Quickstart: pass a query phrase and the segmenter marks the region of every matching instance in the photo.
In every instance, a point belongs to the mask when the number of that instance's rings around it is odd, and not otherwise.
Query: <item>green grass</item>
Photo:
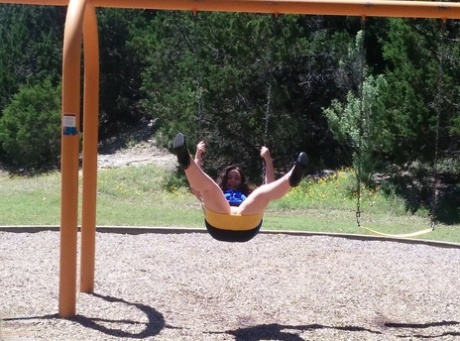
[[[138,167],[130,167],[100,170],[98,177],[97,225],[122,226],[158,226],[203,227],[203,216],[198,202],[186,188],[180,185],[184,180],[155,166],[150,165]],[[292,190],[281,200],[271,203],[265,215],[263,229],[272,230],[290,230],[355,234],[368,234],[366,230],[357,226],[356,219],[356,194],[353,194],[354,182],[354,172],[344,170],[317,181],[306,180],[298,187]],[[34,177],[10,177],[4,174],[0,176],[0,209],[1,225],[60,225],[60,175],[58,171]],[[428,228],[430,224],[427,209],[421,209],[414,214],[408,213],[403,199],[393,195],[387,195],[380,189],[364,189],[361,204],[361,225],[372,229],[391,234],[404,234]],[[460,243],[460,225],[446,225],[438,224],[434,231],[416,238]]]

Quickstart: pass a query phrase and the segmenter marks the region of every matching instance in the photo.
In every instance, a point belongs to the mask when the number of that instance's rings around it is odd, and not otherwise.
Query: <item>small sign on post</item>
[[[74,136],[72,135],[77,135],[76,115],[72,113],[64,113],[63,116],[63,120],[62,124],[63,128],[63,134],[64,136],[69,135]]]

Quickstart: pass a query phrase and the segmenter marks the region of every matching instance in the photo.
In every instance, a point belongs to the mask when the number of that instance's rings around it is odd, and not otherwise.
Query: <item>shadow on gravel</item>
[[[226,334],[235,336],[235,341],[258,341],[275,339],[281,341],[307,341],[298,335],[300,332],[324,329],[333,329],[346,332],[364,332],[379,335],[384,334],[380,331],[356,326],[346,326],[340,327],[317,324],[303,325],[262,324],[250,327],[233,330],[229,330],[222,332],[208,332],[208,334]],[[389,323],[382,324],[388,328],[392,328],[409,329],[411,332],[406,335],[397,335],[401,338],[406,338],[429,339],[450,336],[460,336],[457,325],[460,325],[460,322],[454,321],[444,321],[440,322],[436,322],[421,324]],[[443,331],[442,333],[429,335],[413,334],[417,330],[440,327],[448,327],[455,326],[453,331]]]
[[[154,336],[160,333],[162,329],[166,327],[163,315],[150,306],[137,303],[132,303],[122,299],[93,293],[92,296],[99,298],[108,302],[122,303],[130,306],[134,306],[145,314],[148,320],[147,322],[142,322],[130,320],[116,320],[86,317],[82,315],[77,315],[73,318],[71,320],[76,322],[87,328],[90,328],[109,335],[124,338],[142,339],[148,337]],[[145,329],[138,333],[133,333],[122,330],[118,328],[110,328],[101,324],[104,323],[109,323],[134,325],[145,324]]]
[[[140,304],[132,303],[122,299],[98,294],[89,294],[95,297],[110,302],[120,303],[135,307],[141,311],[147,316],[148,322],[143,322],[131,320],[119,320],[96,318],[92,318],[77,314],[77,315],[67,320],[75,322],[86,328],[90,328],[105,334],[123,339],[127,338],[136,339],[143,339],[147,337],[151,337],[159,334],[163,328],[176,328],[165,324],[163,315],[150,306]],[[145,325],[145,328],[141,332],[137,333],[128,332],[118,328],[110,328],[101,324]],[[40,319],[45,320],[60,319],[59,314],[50,314],[48,315],[13,318],[5,318],[4,321],[35,320]]]
[[[441,322],[435,322],[422,324],[404,323],[385,323],[384,326],[391,328],[396,328],[407,329],[405,328],[414,329],[425,329],[435,327],[439,327],[456,326],[454,331],[445,331],[439,334],[435,335],[422,335],[418,334],[410,335],[397,335],[401,338],[406,338],[415,337],[419,339],[430,339],[443,337],[450,336],[460,336],[460,332],[457,326],[460,325],[460,322],[454,321],[443,321]]]
[[[275,339],[281,341],[305,341],[304,339],[297,335],[297,333],[305,331],[321,329],[333,329],[354,332],[363,332],[375,334],[381,334],[381,331],[376,331],[361,327],[353,326],[334,327],[319,324],[301,325],[295,326],[297,325],[267,324],[260,325],[239,329],[222,332],[210,332],[210,334],[227,334],[235,336],[235,341],[258,341]]]

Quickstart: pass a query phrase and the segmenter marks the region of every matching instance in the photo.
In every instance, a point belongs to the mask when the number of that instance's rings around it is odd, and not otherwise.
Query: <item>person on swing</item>
[[[237,166],[232,165],[224,169],[217,183],[201,169],[201,163],[202,157],[206,150],[206,146],[203,141],[198,144],[194,161],[187,150],[186,138],[182,133],[178,133],[173,142],[173,149],[181,166],[184,170],[192,191],[202,203],[205,219],[206,228],[213,238],[220,241],[235,242],[245,242],[250,240],[259,232],[265,210],[270,202],[282,198],[291,188],[299,185],[307,169],[308,163],[308,156],[303,151],[299,154],[294,165],[288,173],[275,181],[273,162],[267,147],[261,147],[261,155],[266,165],[266,183],[252,191],[246,181],[243,171]]]

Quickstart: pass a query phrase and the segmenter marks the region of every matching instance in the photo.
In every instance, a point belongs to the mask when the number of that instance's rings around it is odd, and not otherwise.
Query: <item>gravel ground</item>
[[[242,244],[219,243],[205,233],[128,235],[98,232],[95,294],[77,294],[77,317],[70,319],[58,319],[59,245],[59,232],[47,231],[35,233],[20,233],[0,232],[0,311],[4,319],[0,340],[70,340],[74,341],[101,340],[157,340],[164,341],[235,340],[239,341],[278,340],[414,340],[419,339],[460,340],[460,248],[449,248],[375,240],[367,241],[325,236],[300,236],[260,234],[250,242]]]

